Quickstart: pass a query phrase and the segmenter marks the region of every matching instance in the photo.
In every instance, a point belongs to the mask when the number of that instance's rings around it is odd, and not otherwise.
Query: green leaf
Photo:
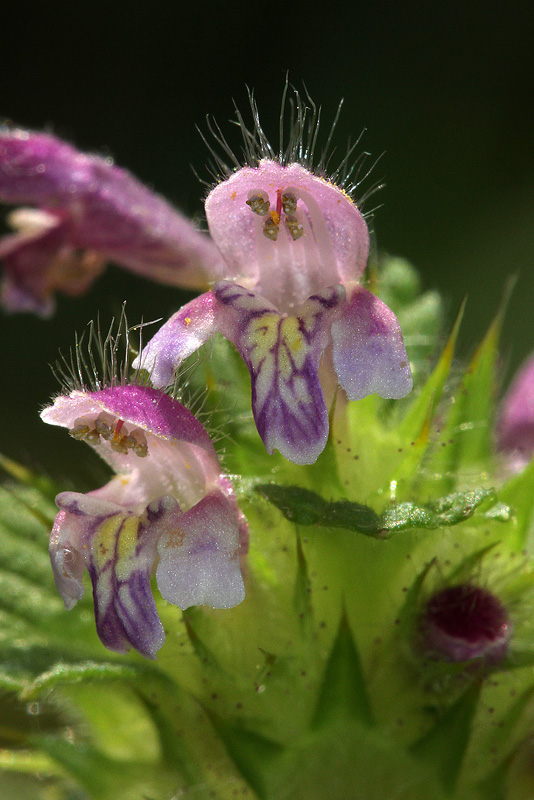
[[[411,754],[426,763],[434,764],[441,782],[445,790],[452,793],[456,786],[471,734],[473,720],[477,709],[481,687],[480,682],[475,681],[442,715],[426,734],[410,747]]]
[[[367,690],[366,681],[359,655],[345,610],[343,611],[339,627],[328,659],[320,688],[319,696],[312,724],[312,728],[320,728],[347,719],[353,719],[371,726],[374,721]]]
[[[437,448],[428,466],[429,472],[441,476],[436,483],[440,490],[450,491],[460,480],[465,483],[464,475],[487,471],[492,464],[493,452],[493,439],[496,385],[496,366],[498,358],[498,347],[503,319],[512,285],[509,281],[499,309],[482,342],[476,350],[465,372],[448,411],[445,423],[439,432],[440,439],[446,446]]]
[[[426,432],[427,439],[429,426],[441,397],[445,383],[449,375],[454,355],[458,335],[465,308],[465,300],[459,312],[446,345],[433,371],[418,393],[414,401],[399,426],[399,432],[404,439],[411,441],[420,438]]]
[[[380,539],[385,539],[401,531],[412,529],[435,529],[458,524],[470,518],[481,505],[495,501],[495,492],[491,489],[477,489],[464,492],[456,492],[424,505],[419,505],[413,502],[405,502],[389,508],[379,516],[370,507],[348,501],[339,501],[329,502],[310,490],[294,486],[282,486],[274,484],[263,484],[255,487],[258,492],[279,509],[288,520],[301,525],[314,525],[331,528],[342,528]]]
[[[18,750],[0,749],[0,771],[7,771],[34,774],[47,775],[65,775],[64,770],[48,756],[42,753],[32,750]]]
[[[302,547],[301,538],[297,530],[297,541],[296,545],[297,557],[297,572],[295,582],[293,597],[293,603],[298,616],[301,632],[305,635],[311,634],[312,612],[310,598],[310,581],[306,561]]]
[[[525,547],[534,510],[534,458],[529,465],[519,474],[510,479],[499,491],[499,499],[511,507],[513,518],[513,529],[507,537],[507,545],[512,549],[520,551]]]
[[[381,526],[383,530],[390,533],[413,528],[421,528],[436,529],[442,527],[456,525],[470,518],[480,506],[486,502],[495,500],[495,492],[491,489],[477,489],[465,492],[456,492],[422,506],[409,502],[402,503],[384,512],[381,518]]]
[[[211,711],[206,711],[212,723],[223,743],[230,757],[241,774],[261,800],[267,800],[271,797],[269,789],[272,774],[276,773],[285,751],[285,747],[281,744],[258,733],[222,719]]]
[[[27,700],[37,697],[44,691],[59,685],[72,684],[87,682],[118,680],[146,680],[148,670],[144,667],[139,667],[125,663],[113,664],[109,663],[85,662],[72,664],[59,663],[37,677],[26,685],[22,693],[22,697]]]
[[[370,507],[347,501],[329,502],[310,490],[295,486],[282,486],[274,484],[263,484],[255,487],[256,491],[280,510],[287,519],[297,524],[306,525],[316,524],[322,526],[344,528],[361,532],[370,535],[377,534],[379,530],[379,517]]]

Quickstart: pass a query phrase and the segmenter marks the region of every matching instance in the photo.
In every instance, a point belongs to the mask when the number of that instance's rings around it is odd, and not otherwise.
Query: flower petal
[[[185,514],[180,514],[177,505],[172,509],[172,503],[167,504],[167,515],[161,519],[158,549],[160,560],[156,574],[159,590],[164,598],[182,609],[202,604],[217,608],[231,608],[239,604],[246,595],[240,570],[239,553],[240,544],[239,521],[234,507],[220,491],[208,495]]]
[[[69,218],[71,224],[68,243],[73,247],[97,251],[104,258],[158,281],[179,286],[203,288],[212,280],[223,275],[223,265],[220,253],[208,237],[195,229],[191,223],[175,211],[164,199],[150,191],[126,171],[114,166],[109,160],[84,154],[54,136],[3,127],[0,131],[0,202],[31,204]]]
[[[519,370],[502,402],[497,427],[497,446],[499,451],[507,456],[507,468],[513,472],[519,472],[528,464],[534,453],[534,356],[531,355]]]
[[[171,492],[186,509],[199,501],[211,487],[218,484],[221,468],[213,445],[202,425],[191,412],[171,397],[160,391],[146,386],[120,385],[95,392],[73,391],[70,395],[57,397],[53,404],[42,411],[41,417],[45,422],[66,427],[73,431],[80,419],[85,420],[94,429],[96,421],[104,416],[117,434],[107,439],[103,436],[94,436],[91,442],[96,451],[109,463],[118,475],[94,494],[139,513],[152,499]],[[116,448],[124,431],[131,435],[134,430],[142,431],[146,439],[146,456],[141,458],[134,448]]]
[[[375,392],[384,398],[402,398],[410,392],[413,384],[409,365],[398,321],[393,312],[380,300],[374,295],[361,287],[357,287],[353,292],[340,319],[333,324],[332,329],[334,365],[341,385],[351,400],[359,400]]]
[[[214,286],[214,294],[233,319],[232,331],[226,318],[225,336],[233,341],[246,363],[251,375],[253,412],[258,430],[270,454],[277,448],[287,459],[300,464],[313,464],[326,445],[328,433],[328,416],[318,374],[321,355],[329,341],[331,321],[336,318],[344,298],[344,289],[339,286],[329,287],[309,298],[293,317],[285,317],[260,297],[232,283],[220,282]]]
[[[218,329],[220,321],[217,317],[218,303],[212,292],[207,292],[184,306],[168,320],[143,349],[133,363],[134,368],[140,368],[149,371],[152,384],[159,388],[166,386],[172,382],[175,369],[182,361],[202,346]]]
[[[103,258],[90,251],[74,250],[69,244],[69,224],[42,212],[33,212],[48,218],[40,231],[36,232],[9,235],[0,239],[0,259],[4,267],[4,278],[2,288],[2,304],[10,311],[36,313],[43,317],[51,316],[55,307],[54,294],[57,290],[73,296],[84,293],[103,269]]]
[[[136,516],[113,504],[88,495],[65,491],[55,499],[62,515],[56,535],[65,525],[69,527],[61,545],[64,551],[68,540],[76,544],[76,567],[79,572],[79,560],[82,556],[91,577],[98,635],[105,646],[121,654],[133,647],[148,658],[154,658],[166,638],[159,619],[150,586],[151,569],[156,556],[156,529],[153,523],[166,513],[165,504],[152,504],[144,516]],[[58,534],[50,549],[58,565]]]
[[[84,592],[82,577],[85,565],[82,553],[83,546],[81,540],[84,528],[77,524],[77,519],[65,511],[60,511],[56,516],[50,538],[49,550],[53,573],[57,589],[64,602],[66,610],[71,610],[83,596]]]
[[[365,268],[369,247],[369,235],[366,223],[359,209],[343,191],[324,179],[316,176],[299,164],[293,163],[284,166],[274,161],[265,159],[256,167],[244,167],[216,186],[208,196],[205,207],[210,232],[227,264],[226,276],[260,293],[280,310],[289,312],[311,295],[327,286],[357,280]],[[276,237],[265,236],[265,223],[276,228]],[[262,208],[255,208],[253,202],[262,197]],[[283,203],[285,194],[289,196],[289,203]]]

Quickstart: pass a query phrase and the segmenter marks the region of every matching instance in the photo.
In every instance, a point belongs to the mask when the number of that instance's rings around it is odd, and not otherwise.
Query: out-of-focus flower
[[[487,589],[469,583],[450,587],[437,592],[427,602],[421,620],[421,626],[425,641],[425,647],[432,655],[455,662],[459,662],[481,657],[490,662],[501,661],[507,651],[511,630],[508,612],[499,599]]]
[[[157,563],[156,578],[162,597],[183,609],[200,603],[216,608],[231,608],[244,599],[244,586],[240,568],[240,555],[246,551],[248,531],[227,477],[223,475],[212,442],[200,422],[182,404],[156,389],[132,385],[120,385],[98,391],[75,391],[59,397],[41,415],[45,422],[66,427],[74,438],[87,442],[110,464],[116,474],[106,485],[90,493],[62,492],[56,499],[59,510],[51,535],[50,552],[56,585],[68,610],[83,596],[82,573],[87,567],[92,582],[97,629],[104,646],[121,653],[133,647],[146,657],[153,658],[166,639],[150,588],[151,569]]]
[[[0,202],[12,205],[32,206],[17,209],[8,216],[8,222],[17,232],[0,239],[0,260],[3,264],[2,304],[11,311],[31,311],[47,317],[54,309],[54,295],[56,291],[77,296],[85,291],[109,261],[157,281],[171,285],[203,289],[213,280],[222,276],[222,259],[217,249],[207,236],[197,230],[162,198],[150,191],[125,170],[115,167],[109,159],[84,154],[52,135],[4,127],[0,127]]]
[[[257,122],[255,136],[244,129],[248,166],[230,170],[208,195],[205,208],[210,232],[224,259],[226,280],[216,282],[213,288],[178,311],[151,340],[136,363],[149,371],[153,384],[160,387],[170,383],[177,365],[217,332],[235,344],[251,374],[253,411],[256,425],[269,453],[277,449],[294,463],[313,464],[325,446],[328,434],[328,415],[323,392],[331,393],[334,370],[349,399],[357,400],[375,392],[386,398],[403,398],[412,388],[412,379],[398,321],[387,306],[358,283],[366,265],[369,248],[369,232],[363,214],[345,190],[307,168],[309,159],[302,157],[304,128],[289,136],[293,144],[283,155],[275,155]],[[325,364],[320,384],[319,371],[322,356]]]
[[[514,379],[502,403],[497,428],[497,447],[500,453],[505,457],[507,469],[513,472],[519,472],[528,464],[534,453],[534,356],[531,356],[522,367]]]

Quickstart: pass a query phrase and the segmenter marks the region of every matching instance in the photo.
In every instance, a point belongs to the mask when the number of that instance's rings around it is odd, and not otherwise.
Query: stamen
[[[109,415],[102,414],[94,421],[94,426],[96,430],[105,440],[110,440],[113,435],[113,427],[114,419]]]
[[[279,224],[275,220],[274,216],[271,216],[265,221],[263,229],[263,234],[269,239],[273,241],[277,240],[279,232]],[[270,213],[273,214],[273,212]]]
[[[265,216],[268,214],[270,206],[270,202],[266,193],[264,192],[258,192],[249,197],[249,198],[246,202],[254,213],[260,216]]]
[[[85,440],[87,435],[91,432],[92,428],[92,422],[81,418],[76,420],[75,420],[73,428],[69,430],[69,435],[73,438],[77,440],[81,441]]]
[[[133,449],[137,456],[142,458],[147,456],[148,452],[148,448],[145,434],[140,428],[136,428],[126,437],[125,441],[128,445],[129,449]]]
[[[293,215],[289,215],[285,217],[285,222],[291,236],[294,241],[300,238],[304,235],[304,227],[299,221],[297,217]]]
[[[75,420],[74,427],[68,431],[72,437],[80,441],[84,441],[91,445],[96,445],[100,442],[100,438],[110,442],[111,449],[125,456],[131,450],[140,458],[146,457],[148,453],[148,448],[145,434],[141,429],[137,428],[129,432],[123,420],[117,420],[109,414],[101,413],[96,419],[80,418]]]
[[[291,215],[295,213],[297,206],[297,197],[291,192],[286,191],[282,195],[281,202],[282,200],[282,209],[286,215]]]
[[[98,444],[100,438],[99,433],[95,430],[90,430],[83,439],[90,445],[94,445]]]

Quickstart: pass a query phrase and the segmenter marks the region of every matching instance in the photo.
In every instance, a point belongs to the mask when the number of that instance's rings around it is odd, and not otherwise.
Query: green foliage
[[[160,600],[158,609],[168,637],[157,662],[147,663],[134,652],[122,657],[105,650],[96,636],[89,586],[84,599],[67,614],[55,590],[46,552],[56,486],[10,461],[0,462],[10,477],[0,495],[0,795],[32,800],[168,800],[179,798],[232,800],[237,796],[270,800],[427,800],[514,800],[534,794],[534,774],[527,758],[534,700],[532,619],[534,582],[531,560],[534,489],[534,466],[507,481],[492,450],[499,316],[462,374],[454,353],[461,313],[448,339],[442,340],[442,304],[436,293],[422,295],[415,270],[399,259],[388,259],[371,276],[371,289],[380,293],[401,319],[416,380],[413,395],[398,403],[371,397],[348,405],[338,396],[331,410],[331,436],[322,458],[313,467],[297,466],[265,453],[250,414],[250,385],[244,364],[221,338],[187,372],[181,392],[206,413],[209,426],[222,434],[218,446],[250,525],[251,537],[246,567],[247,598],[234,610],[191,609],[184,613]],[[464,582],[474,582],[496,593],[509,611],[512,634],[506,658],[492,664],[479,660],[453,664],[426,653],[419,623],[426,603],[435,591]]]

